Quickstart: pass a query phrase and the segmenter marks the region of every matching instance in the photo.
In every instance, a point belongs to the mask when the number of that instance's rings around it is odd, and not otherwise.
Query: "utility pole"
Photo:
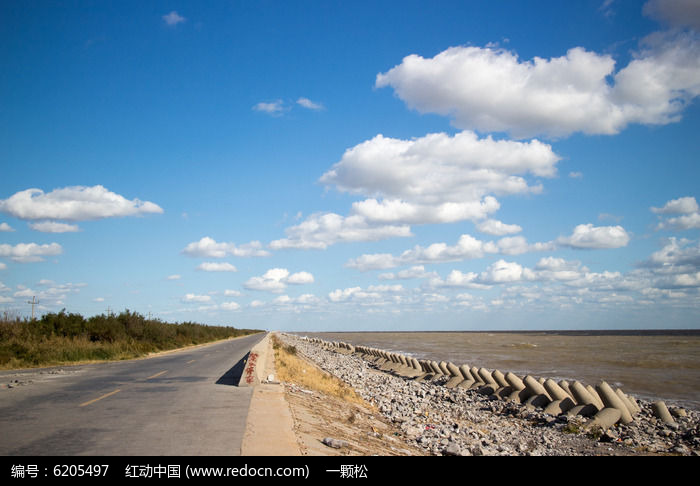
[[[31,301],[27,301],[27,303],[32,305],[32,320],[34,320],[35,316],[35,305],[39,305],[39,301],[36,301],[36,297],[34,296],[33,296]]]

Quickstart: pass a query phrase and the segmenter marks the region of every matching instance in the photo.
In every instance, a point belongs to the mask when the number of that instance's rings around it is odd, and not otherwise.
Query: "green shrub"
[[[261,331],[220,326],[210,326],[190,322],[180,323],[166,323],[156,319],[148,319],[137,313],[126,310],[116,316],[102,314],[86,319],[79,314],[67,313],[64,308],[60,313],[47,313],[37,320],[22,319],[5,313],[0,319],[0,369],[54,365],[82,361],[135,358],[149,353],[255,333]]]

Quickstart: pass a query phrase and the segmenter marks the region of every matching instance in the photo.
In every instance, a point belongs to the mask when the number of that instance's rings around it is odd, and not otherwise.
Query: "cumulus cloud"
[[[523,236],[505,237],[495,242],[491,241],[487,242],[477,239],[470,235],[463,233],[455,245],[449,245],[442,242],[429,245],[425,247],[419,245],[398,255],[384,253],[378,254],[365,254],[350,260],[346,263],[347,267],[365,271],[391,268],[404,265],[439,263],[451,262],[481,258],[488,254],[518,255],[527,252],[552,250],[556,248],[556,242],[549,242],[529,244]]]
[[[11,232],[15,231],[10,225],[4,222],[3,222],[1,223],[0,224],[0,232]]]
[[[435,243],[425,247],[417,245],[412,249],[408,250],[397,256],[389,254],[367,254],[349,261],[345,266],[363,271],[378,269],[385,269],[407,264],[450,262],[483,257],[487,253],[496,253],[497,246],[490,242],[483,242],[465,233],[459,239],[457,243],[451,246],[444,243]]]
[[[209,302],[212,300],[211,296],[207,295],[199,295],[191,293],[187,293],[182,299],[183,302],[188,303],[202,303]]]
[[[524,142],[479,138],[474,132],[464,131],[451,136],[444,133],[436,133],[409,140],[396,139],[378,135],[346,151],[340,161],[320,177],[320,182],[334,186],[340,191],[369,196],[367,200],[353,204],[353,211],[375,221],[418,223],[451,222],[482,219],[499,208],[498,202],[491,195],[521,194],[541,191],[540,185],[530,185],[523,176],[552,177],[556,175],[556,164],[559,158],[548,145],[535,140]]]
[[[204,262],[197,266],[197,270],[209,272],[236,272],[237,268],[233,265],[229,263],[225,262]]]
[[[304,97],[300,97],[297,101],[296,103],[301,106],[308,109],[316,111],[324,110],[324,106],[320,103],[314,102],[309,99]]]
[[[596,227],[591,224],[582,224],[575,227],[571,236],[558,238],[557,243],[562,246],[580,249],[593,249],[618,248],[626,246],[631,238],[622,226],[606,226]]]
[[[423,265],[418,265],[393,273],[393,272],[381,274],[377,277],[381,280],[396,280],[419,279],[424,279],[437,277],[436,272],[428,272]]]
[[[334,213],[315,213],[299,224],[286,229],[287,238],[272,241],[269,246],[276,250],[289,248],[308,249],[324,249],[333,244],[346,242],[369,241],[376,241],[389,238],[413,236],[408,225],[372,224],[363,217],[358,215],[353,215],[345,217]]]
[[[279,99],[271,102],[260,102],[253,106],[253,110],[275,116],[278,116],[285,112],[286,108],[283,101]]]
[[[492,235],[499,236],[510,234],[518,233],[522,231],[522,227],[516,224],[506,224],[500,221],[492,219],[487,220],[477,224],[477,228],[480,232]]]
[[[286,278],[286,283],[291,284],[295,284],[299,285],[304,284],[309,284],[314,282],[314,278],[312,274],[308,272],[303,271],[301,272],[295,273]]]
[[[285,290],[288,284],[294,284],[299,285],[313,283],[314,279],[312,274],[303,271],[292,274],[286,268],[274,268],[269,270],[259,277],[252,277],[243,284],[245,288],[251,290],[265,291],[275,293],[280,293]]]
[[[534,270],[538,279],[550,281],[572,281],[580,278],[586,273],[588,273],[588,268],[582,266],[580,262],[576,261],[568,261],[562,258],[546,257],[541,259],[535,266]]]
[[[372,304],[376,305],[391,302],[397,302],[397,298],[392,298],[389,294],[403,293],[404,289],[402,285],[380,285],[378,286],[369,286],[366,290],[359,287],[353,287],[342,289],[337,289],[328,294],[329,300],[334,303],[347,302],[355,302],[363,304]]]
[[[428,287],[449,287],[460,288],[483,289],[488,289],[490,285],[479,282],[479,274],[474,272],[463,272],[459,270],[452,270],[444,280],[438,276],[431,277],[428,281]]]
[[[218,258],[224,258],[228,256],[247,257],[259,257],[268,256],[271,254],[262,248],[262,244],[256,240],[249,243],[238,246],[234,243],[222,242],[220,243],[207,236],[202,238],[198,241],[189,244],[182,250],[183,254],[193,257]]]
[[[236,302],[231,301],[229,302],[225,302],[221,304],[220,303],[220,308],[224,310],[227,310],[232,311],[240,309],[240,304],[236,303]]]
[[[55,233],[78,232],[80,228],[76,225],[51,221],[43,221],[45,222],[29,223],[29,227],[34,230],[42,232],[51,233]]]
[[[651,269],[658,274],[693,274],[700,271],[700,243],[693,244],[691,240],[685,239],[669,238],[662,248],[654,253],[646,260],[640,264],[641,267]]]
[[[56,189],[48,193],[34,188],[18,192],[7,199],[0,201],[0,211],[23,220],[58,220],[77,221],[94,220],[114,217],[137,216],[146,214],[163,213],[163,209],[151,202],[137,199],[129,200],[118,194],[112,192],[100,185],[90,187],[74,186]]]
[[[535,274],[530,269],[526,268],[515,262],[508,262],[504,260],[499,260],[489,266],[485,271],[480,274],[479,279],[481,283],[489,284],[518,282],[524,280],[535,280]]]
[[[0,257],[10,257],[14,262],[25,263],[36,262],[43,261],[44,257],[49,256],[53,256],[61,254],[63,250],[60,244],[54,243],[40,245],[35,243],[20,243],[14,246],[7,244],[0,244]]]
[[[651,207],[652,212],[662,216],[673,215],[673,217],[669,217],[665,220],[660,222],[657,227],[659,229],[667,228],[681,230],[696,229],[700,229],[700,209],[696,200],[694,197],[682,197],[667,202],[663,207],[659,208]]]
[[[12,295],[12,297],[5,300],[7,303],[11,302],[15,299],[20,299],[24,300],[34,298],[40,303],[39,309],[46,309],[57,306],[65,306],[66,300],[72,295],[78,294],[82,288],[86,287],[86,283],[57,283],[50,280],[42,279],[37,284],[37,288],[32,288],[22,285],[17,285],[16,290]],[[4,288],[0,283],[0,291],[6,290],[9,291],[9,288]]]
[[[661,125],[677,121],[686,105],[700,93],[700,46],[695,35],[686,33],[646,38],[643,48],[628,65],[616,72],[614,58],[575,46],[562,56],[549,59],[537,57],[531,60],[520,60],[514,52],[494,47],[452,47],[428,59],[415,54],[405,57],[400,65],[376,76],[376,87],[392,87],[397,96],[411,108],[423,113],[435,113],[452,117],[454,125],[462,129],[474,129],[484,132],[506,132],[518,138],[538,136],[561,137],[577,132],[589,134],[616,134],[632,123]]]
[[[185,22],[187,20],[183,16],[179,15],[176,11],[172,11],[167,14],[162,16],[165,23],[169,26],[174,26],[181,23]]]

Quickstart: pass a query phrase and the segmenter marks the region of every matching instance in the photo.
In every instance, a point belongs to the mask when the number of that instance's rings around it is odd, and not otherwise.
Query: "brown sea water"
[[[668,404],[674,404],[700,410],[700,330],[681,330],[677,331],[543,331],[521,332],[358,332],[328,333],[298,333],[311,337],[373,347],[422,359],[451,362],[459,366],[463,364],[522,375],[531,374],[537,377],[572,380],[594,385],[602,380],[621,388],[624,392],[645,400],[664,400]]]

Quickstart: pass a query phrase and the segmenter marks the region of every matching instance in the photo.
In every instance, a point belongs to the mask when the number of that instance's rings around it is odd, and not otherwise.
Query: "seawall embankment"
[[[571,382],[557,381],[547,377],[519,376],[504,370],[488,370],[482,367],[447,362],[423,361],[373,348],[290,335],[282,335],[309,359],[346,382],[390,420],[399,425],[406,441],[436,455],[628,455],[649,454],[700,455],[700,415],[696,411],[667,406],[663,401],[649,402],[635,397],[603,381],[594,385],[575,381]]]

